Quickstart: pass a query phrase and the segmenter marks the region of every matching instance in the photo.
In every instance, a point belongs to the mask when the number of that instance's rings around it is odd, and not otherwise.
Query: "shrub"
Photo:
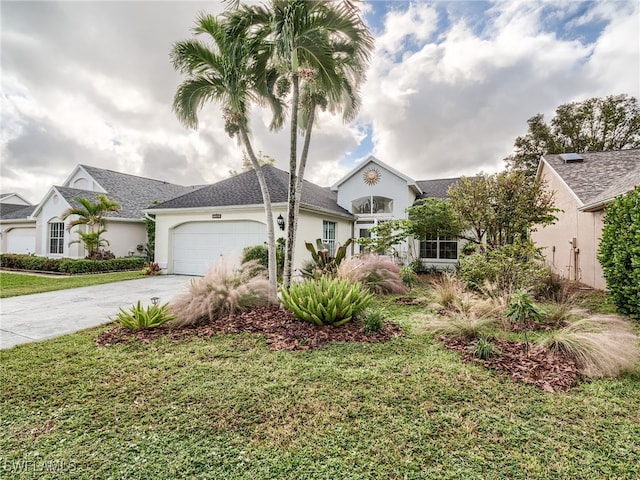
[[[617,315],[601,315],[582,319],[571,323],[566,327],[552,332],[541,339],[540,343],[553,351],[561,352],[574,359],[582,374],[589,377],[618,376],[622,371],[634,369],[640,362],[640,356],[639,339],[627,321]]]
[[[401,268],[399,273],[402,281],[405,286],[410,290],[411,290],[413,286],[417,283],[418,279],[416,272],[413,269],[411,265],[406,265]]]
[[[115,258],[108,260],[96,260],[61,258],[50,258],[30,255],[0,254],[0,264],[2,267],[22,270],[29,270],[53,272],[58,272],[70,274],[84,274],[114,271],[140,270],[144,267],[145,261],[143,258],[135,257]]]
[[[406,293],[407,289],[404,284],[400,276],[400,267],[387,257],[374,254],[367,254],[359,257],[352,257],[346,260],[338,267],[337,275],[340,279],[359,283],[370,292],[378,294],[399,294]]]
[[[100,249],[101,250],[95,250],[85,257],[85,259],[94,260],[108,260],[116,258],[115,254],[108,250],[104,250]]]
[[[473,311],[468,315],[460,313],[450,316],[437,316],[431,317],[426,326],[435,333],[455,336],[470,339],[479,338],[485,336],[493,330],[498,325],[498,320],[490,317],[479,317]]]
[[[163,305],[151,305],[143,308],[139,300],[137,304],[132,306],[129,312],[121,308],[115,319],[123,326],[132,331],[138,331],[144,329],[148,329],[157,327],[175,318],[170,312],[170,308],[168,303]]]
[[[499,354],[500,352],[498,348],[494,346],[490,339],[487,337],[482,337],[477,340],[475,347],[474,356],[475,356],[483,360],[488,360],[492,357]]]
[[[384,326],[385,319],[384,315],[382,311],[377,309],[368,308],[359,315],[359,318],[362,322],[364,326],[364,332],[368,335],[374,332],[380,331]]]
[[[268,248],[265,242],[265,244],[246,247],[243,251],[241,259],[241,263],[246,263],[255,260],[261,265],[268,269]],[[284,266],[285,247],[284,242],[284,238],[281,237],[277,239],[276,250],[276,254],[277,272],[279,276],[282,273]]]
[[[516,323],[523,324],[525,327],[524,331],[525,341],[525,349],[528,354],[529,345],[527,333],[527,321],[531,320],[534,321],[539,322],[542,318],[541,312],[532,301],[528,293],[522,291],[518,291],[513,294],[506,316]]]
[[[431,301],[445,309],[449,309],[452,308],[456,301],[464,292],[464,284],[451,273],[444,273],[429,282],[430,289],[429,294]]]
[[[502,291],[511,292],[518,290],[532,290],[536,293],[542,290],[547,282],[551,271],[544,265],[543,258],[539,250],[533,244],[526,242],[506,245],[487,250],[483,253],[475,253],[460,259],[459,275],[465,282],[470,289],[479,290],[486,281],[495,283]]]
[[[312,259],[304,263],[300,271],[304,278],[318,278],[325,276],[335,277],[339,266],[345,260],[348,246],[353,242],[353,239],[348,239],[344,244],[336,249],[335,256],[331,256],[329,245],[322,243],[321,239],[317,239],[315,248],[311,242],[305,242],[306,249],[311,253]]]
[[[189,291],[177,297],[172,306],[176,325],[184,326],[213,321],[221,317],[250,309],[255,306],[266,305],[274,300],[270,297],[270,287],[265,269],[255,261],[248,262],[239,266],[223,258],[211,266],[202,278],[192,280],[189,286]]]
[[[636,319],[640,319],[640,186],[636,186],[634,190],[625,195],[616,199],[606,210],[601,242],[599,248],[598,258],[603,268],[603,274],[612,299],[619,312],[626,314]]]
[[[282,304],[298,318],[320,326],[329,325],[338,326],[347,322],[364,310],[370,303],[372,295],[364,290],[359,283],[352,283],[348,280],[330,279],[324,276],[316,280],[307,280],[292,285],[289,290],[281,288]]]
[[[147,264],[146,264],[142,272],[146,275],[151,275],[149,276],[157,275],[159,274],[161,270],[158,263],[153,261]]]

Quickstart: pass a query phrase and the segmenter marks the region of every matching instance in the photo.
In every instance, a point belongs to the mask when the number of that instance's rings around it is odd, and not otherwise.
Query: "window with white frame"
[[[49,225],[49,254],[63,254],[64,250],[64,222],[50,222]]]
[[[362,197],[357,199],[352,202],[352,212],[357,214],[369,215],[387,213],[393,213],[393,199],[379,196],[371,196]]]
[[[420,258],[427,259],[456,260],[458,257],[458,242],[456,237],[450,236],[426,236],[420,243]]]
[[[329,255],[334,257],[335,253],[336,233],[336,223],[329,221],[323,221],[323,233],[322,242],[329,246]]]

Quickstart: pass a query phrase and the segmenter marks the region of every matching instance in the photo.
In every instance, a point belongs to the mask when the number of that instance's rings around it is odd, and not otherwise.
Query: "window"
[[[367,228],[359,228],[359,233],[358,237],[361,238],[371,238],[372,236],[371,231]],[[359,245],[359,249],[360,253],[364,253],[368,250],[367,249],[364,245]]]
[[[64,249],[64,222],[53,222],[49,224],[49,254],[62,254]]]
[[[336,233],[336,223],[328,221],[323,221],[323,233],[322,242],[329,246],[329,255],[334,257],[335,253]]]
[[[429,259],[449,259],[454,260],[458,258],[458,243],[456,237],[448,236],[443,236],[439,237],[435,236],[428,236],[420,242],[420,258]]]
[[[366,214],[389,213],[393,213],[393,200],[389,198],[376,196],[368,196],[357,199],[352,202],[352,212],[356,214]]]

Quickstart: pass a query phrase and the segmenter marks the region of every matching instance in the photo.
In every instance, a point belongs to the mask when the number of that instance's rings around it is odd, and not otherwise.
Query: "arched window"
[[[357,214],[369,215],[372,214],[380,214],[384,213],[386,214],[393,213],[393,199],[379,196],[367,196],[356,199],[352,203],[352,213]]]

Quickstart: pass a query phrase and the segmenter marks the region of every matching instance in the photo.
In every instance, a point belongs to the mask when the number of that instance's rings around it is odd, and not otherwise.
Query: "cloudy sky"
[[[517,1],[479,2],[366,1],[363,5],[366,19],[376,39],[376,50],[363,91],[363,107],[358,118],[348,126],[329,114],[320,116],[313,139],[306,178],[322,185],[331,185],[369,153],[418,180],[497,171],[503,167],[502,159],[511,152],[515,137],[526,132],[526,119],[540,112],[549,120],[558,105],[595,96],[624,93],[640,97],[640,1],[553,2]],[[229,169],[240,169],[242,154],[237,144],[224,133],[220,111],[214,103],[201,112],[199,131],[185,129],[170,111],[173,95],[182,78],[172,68],[168,54],[174,42],[189,38],[197,12],[219,13],[223,6],[218,2],[162,1],[87,2],[83,1],[2,1],[0,5],[2,110],[1,115],[1,191],[17,191],[35,204],[53,184],[61,184],[76,164],[82,163],[182,184],[210,183],[229,176]],[[272,133],[267,130],[268,113],[255,110],[252,123],[255,148],[275,158],[277,167],[287,168],[287,132]]]

